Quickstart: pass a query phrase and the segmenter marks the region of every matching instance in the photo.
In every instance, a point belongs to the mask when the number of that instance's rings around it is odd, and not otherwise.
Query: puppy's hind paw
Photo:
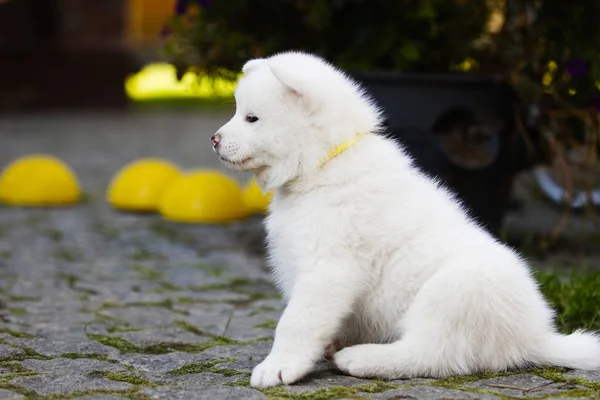
[[[372,377],[386,378],[388,374],[386,370],[390,362],[389,355],[385,353],[385,345],[367,344],[349,347],[342,350],[335,354],[334,358],[334,362],[341,371],[351,376],[363,378],[374,378]]]

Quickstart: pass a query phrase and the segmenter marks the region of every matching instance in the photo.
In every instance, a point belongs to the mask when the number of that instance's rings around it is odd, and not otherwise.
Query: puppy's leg
[[[326,346],[324,350],[324,358],[327,360],[332,360],[335,353],[339,351],[344,347],[344,343],[339,339],[335,339],[333,342]]]
[[[363,294],[368,282],[363,271],[350,261],[338,258],[329,260],[316,260],[307,268],[301,270],[292,290],[289,302],[276,328],[274,344],[269,356],[253,370],[250,384],[255,387],[265,387],[294,383],[308,374],[316,362],[322,358],[324,349],[335,340],[336,335],[344,320],[351,312],[353,304]]]
[[[333,359],[339,369],[357,377],[374,377],[390,379],[429,377],[437,378],[474,373],[480,371],[501,371],[525,365],[547,328],[550,315],[544,307],[540,297],[536,295],[534,285],[527,281],[527,277],[516,274],[504,274],[502,279],[489,279],[488,275],[496,273],[492,265],[485,272],[466,259],[457,261],[458,267],[438,272],[420,289],[402,321],[405,332],[399,341],[389,344],[368,344],[349,347],[338,352]]]

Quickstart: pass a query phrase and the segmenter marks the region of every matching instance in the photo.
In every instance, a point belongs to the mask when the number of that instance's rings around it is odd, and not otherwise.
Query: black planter
[[[515,116],[518,100],[513,90],[508,84],[491,78],[460,74],[385,74],[357,73],[352,76],[361,82],[386,113],[389,133],[403,144],[422,170],[441,179],[462,201],[472,216],[493,233],[498,233],[509,203],[513,178],[517,172],[531,165],[530,160],[525,157],[526,149],[515,127]]]

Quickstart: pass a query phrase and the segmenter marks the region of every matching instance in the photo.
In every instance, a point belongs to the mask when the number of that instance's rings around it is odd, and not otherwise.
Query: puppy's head
[[[247,62],[243,68],[244,77],[240,79],[235,93],[236,113],[212,138],[212,145],[222,162],[232,169],[250,171],[256,174],[257,180],[262,187],[269,190],[279,187],[296,177],[309,174],[318,168],[320,162],[332,148],[356,134],[371,132],[380,125],[379,111],[357,86],[342,73],[315,56],[292,52],[277,55],[267,59],[257,59]]]

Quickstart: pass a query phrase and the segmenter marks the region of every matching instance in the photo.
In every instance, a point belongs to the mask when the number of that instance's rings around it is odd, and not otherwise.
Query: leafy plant
[[[574,268],[567,276],[553,272],[537,272],[537,279],[546,298],[555,308],[557,312],[557,325],[563,332],[571,332],[580,328],[600,330],[600,310],[598,306],[600,302],[600,271],[587,271],[583,269]]]
[[[379,70],[432,71],[447,70],[467,57],[471,44],[481,33],[486,23],[488,10],[484,2],[459,0],[418,0],[400,1],[378,0],[221,0],[206,1],[180,0],[168,25],[165,51],[174,62],[184,68],[191,67],[200,73],[217,74],[225,70],[238,72],[246,60],[292,49],[315,52],[343,68],[351,70]]]

